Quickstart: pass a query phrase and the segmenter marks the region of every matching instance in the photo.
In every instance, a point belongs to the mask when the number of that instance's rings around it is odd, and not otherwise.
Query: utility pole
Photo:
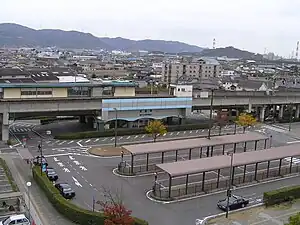
[[[213,106],[214,91],[212,88],[211,92],[211,96],[210,107],[210,117],[209,124],[208,139],[212,138],[211,137],[211,133],[212,123]]]
[[[226,218],[228,218],[229,210],[229,200],[231,196],[231,192],[232,178],[233,162],[233,156],[234,158],[233,152],[227,154],[231,157],[230,164],[230,170],[229,185],[227,192],[227,201],[226,214]]]
[[[118,119],[117,108],[114,108],[115,112],[115,126],[114,131],[115,135],[114,146],[117,147],[117,121]]]

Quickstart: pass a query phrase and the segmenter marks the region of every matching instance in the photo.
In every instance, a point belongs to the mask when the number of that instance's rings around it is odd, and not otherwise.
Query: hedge
[[[299,225],[300,223],[300,213],[298,213],[294,215],[289,218],[289,223],[285,224],[288,225]]]
[[[114,130],[115,129],[109,129],[111,130],[103,131],[105,132],[92,131],[73,133],[69,133],[58,135],[53,138],[63,140],[78,139],[92,138],[105,137],[110,137],[115,135]],[[200,124],[192,124],[178,125],[168,126],[167,128],[168,132],[176,131],[193,130],[202,129],[206,129],[209,127],[209,123],[204,123]],[[117,131],[118,136],[130,135],[134,135],[145,134],[146,132],[144,128],[130,128],[132,129],[124,128],[119,128]]]
[[[52,182],[50,182],[44,172],[41,176],[40,167],[36,166],[32,168],[33,177],[34,179],[44,192],[48,199],[56,210],[63,215],[68,219],[75,223],[82,225],[104,225],[105,218],[103,213],[97,212],[93,212],[79,207],[68,200],[67,200],[61,196],[58,190],[54,187]],[[135,225],[147,225],[149,224],[145,221],[134,217],[135,221]]]
[[[4,171],[10,185],[11,185],[12,189],[14,192],[18,192],[19,191],[18,187],[15,182],[12,175],[10,170],[8,166],[5,161],[5,159],[4,161],[1,157],[0,159],[0,164]]]
[[[300,186],[289,186],[291,187],[286,187],[279,189],[267,192],[264,193],[264,199],[263,197],[266,206],[271,206],[277,204],[279,204],[286,201],[290,201],[294,199],[300,198]]]

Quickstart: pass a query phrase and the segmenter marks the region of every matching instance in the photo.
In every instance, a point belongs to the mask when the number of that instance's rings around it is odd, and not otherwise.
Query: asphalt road
[[[102,187],[110,188],[123,196],[123,199],[128,208],[132,210],[134,215],[147,220],[152,224],[170,225],[194,224],[197,218],[202,218],[209,215],[221,212],[216,206],[216,202],[221,199],[225,198],[225,193],[217,194],[172,204],[159,204],[151,201],[146,198],[146,192],[152,187],[153,181],[153,177],[149,176],[144,177],[126,178],[120,177],[113,175],[112,171],[121,160],[118,158],[107,159],[90,156],[87,152],[91,142],[101,146],[112,142],[111,138],[104,141],[93,139],[82,140],[82,147],[75,142],[67,141],[64,142],[60,141],[46,140],[44,143],[44,152],[47,157],[50,166],[54,167],[59,175],[61,181],[66,181],[73,187],[77,194],[74,203],[91,210],[93,198],[97,200],[103,199],[103,194]],[[274,189],[295,184],[299,184],[300,178],[297,177],[265,184],[261,184],[257,186],[240,189],[234,191],[235,194],[250,198],[252,205],[261,199],[264,192]],[[272,146],[280,146],[299,141],[295,134],[291,134],[283,128],[267,125],[263,125],[262,128],[258,128],[256,131],[273,137]],[[32,152],[37,154],[36,147],[40,139],[29,132],[27,133],[32,136],[28,143]],[[141,140],[142,136],[128,138],[128,141]],[[174,137],[175,131],[172,135],[168,134],[163,138]],[[180,135],[190,135],[189,132],[183,133]],[[226,176],[225,170],[221,175]],[[295,163],[300,162],[295,159]],[[247,167],[247,171],[252,169]],[[97,205],[95,209],[100,209]]]
[[[150,189],[153,179],[146,177],[126,178],[118,177],[112,174],[112,170],[119,159],[104,159],[92,157],[76,156],[58,156],[48,158],[49,164],[57,170],[61,181],[65,181],[72,185],[77,195],[73,202],[88,209],[92,208],[92,199],[103,200],[103,194],[102,187],[111,188],[123,196],[125,204],[133,211],[134,215],[141,217],[147,220],[152,224],[156,224],[167,225],[172,224],[176,225],[189,224],[193,224],[195,219],[204,217],[213,214],[221,212],[216,206],[216,202],[225,197],[225,193],[212,195],[207,197],[203,197],[196,199],[173,204],[158,204],[146,199],[145,195],[146,191]],[[251,204],[255,204],[257,199],[262,199],[263,192],[288,185],[299,183],[300,178],[292,178],[286,180],[278,181],[268,184],[261,184],[257,186],[234,191],[235,194],[250,198]],[[96,210],[100,207],[96,205]]]

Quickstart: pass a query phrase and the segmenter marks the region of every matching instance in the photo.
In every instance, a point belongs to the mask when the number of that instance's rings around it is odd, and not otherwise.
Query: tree
[[[163,134],[167,133],[167,131],[166,127],[162,122],[158,120],[153,120],[155,121],[150,121],[148,125],[145,128],[146,132],[150,134],[151,134],[152,137],[154,142],[156,142],[156,140],[159,135],[163,135]]]
[[[300,223],[300,213],[297,213],[297,214],[290,217],[289,219],[289,223],[285,224],[288,225],[299,225]]]
[[[219,135],[221,135],[222,129],[222,128],[228,121],[228,112],[224,112],[220,110],[221,111],[218,111],[217,117],[217,121],[219,128]]]
[[[96,203],[100,205],[102,209],[103,213],[105,217],[104,225],[134,225],[134,219],[131,215],[132,211],[127,209],[123,203],[122,199],[121,199],[120,195],[114,194],[108,189],[104,187],[102,187],[104,195],[104,200],[102,201],[97,201]]]
[[[238,117],[236,123],[240,126],[244,127],[243,128],[243,129],[244,134],[247,127],[255,125],[257,121],[256,122],[256,118],[252,115],[247,113],[243,113],[239,116]]]

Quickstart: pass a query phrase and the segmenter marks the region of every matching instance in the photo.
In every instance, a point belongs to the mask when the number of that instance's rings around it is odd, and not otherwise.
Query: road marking
[[[202,132],[206,131],[204,130],[200,131]]]
[[[62,141],[62,142],[57,145],[61,145],[65,143],[67,141]]]
[[[130,139],[131,136],[129,136],[125,139]]]
[[[71,156],[68,157],[72,160],[75,160],[75,158]]]
[[[47,141],[44,143],[48,144],[52,141]]]
[[[109,140],[113,141],[115,138],[114,137]]]
[[[190,131],[190,135],[192,132],[194,131]]]
[[[99,140],[99,138],[97,138],[94,142],[100,141]]]
[[[78,167],[80,164],[81,163],[77,161],[73,161]]]
[[[139,137],[137,134],[134,138],[135,139]]]
[[[296,140],[298,141],[292,141],[286,143],[288,144],[299,143],[300,141],[300,140]]]
[[[173,132],[169,133],[170,136],[174,135],[173,134]]]
[[[80,169],[84,171],[87,171],[87,168],[83,166],[80,166]]]
[[[53,159],[55,162],[59,162],[59,158],[58,160],[55,156]]]
[[[123,136],[118,139],[120,140],[124,139],[123,138]]]
[[[64,164],[61,162],[56,163],[61,167],[64,167]]]
[[[166,136],[167,133],[164,133],[163,136]]]
[[[75,177],[72,176],[72,178],[75,184],[76,185],[80,187],[82,187],[82,186]]]
[[[70,170],[67,168],[63,168],[63,171],[69,173],[70,173]]]
[[[147,135],[142,135],[142,139],[143,138]]]
[[[181,132],[177,132],[176,135],[179,135],[180,133]]]
[[[87,143],[91,141],[90,139],[89,139],[84,142]]]
[[[82,140],[78,141],[77,144],[81,147],[82,147],[84,146],[80,143]]]
[[[58,140],[54,142],[56,144],[61,141],[59,140]]]
[[[70,144],[74,142],[73,140],[69,142],[66,144]]]
[[[184,131],[183,134],[186,134],[186,131]]]
[[[92,184],[88,184],[92,187],[94,186]]]
[[[63,156],[67,156],[71,154],[67,153],[63,153],[61,154],[53,154],[49,155],[45,155],[43,156],[47,158],[54,157]]]
[[[200,130],[196,130],[196,133],[200,132],[198,131]]]

